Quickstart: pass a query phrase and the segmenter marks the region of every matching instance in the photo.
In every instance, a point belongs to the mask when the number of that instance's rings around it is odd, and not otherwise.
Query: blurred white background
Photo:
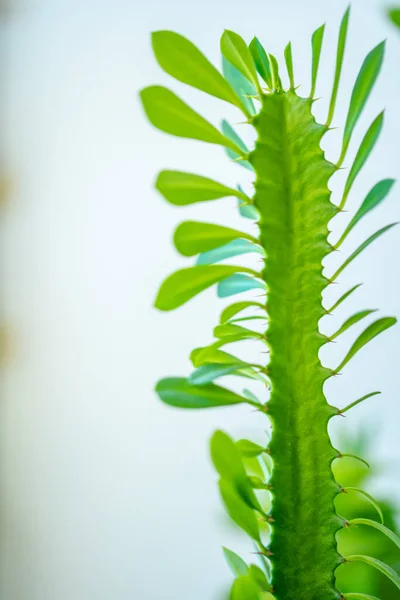
[[[216,124],[225,113],[233,120],[238,116],[222,103],[170,80],[157,65],[151,51],[149,32],[158,29],[175,29],[192,39],[215,62],[219,62],[219,37],[225,27],[236,30],[248,40],[256,33],[269,49],[280,56],[289,38],[294,46],[297,81],[309,85],[310,35],[324,20],[328,24],[317,94],[327,97],[331,87],[337,31],[347,0],[251,0],[205,0],[195,3],[182,0],[68,0],[20,0],[1,15],[1,161],[9,186],[8,199],[1,208],[1,253],[2,317],[10,336],[10,348],[2,366],[0,446],[1,468],[1,562],[0,597],[4,600],[205,600],[218,598],[231,578],[220,551],[221,544],[249,550],[245,537],[232,531],[223,517],[207,446],[210,433],[219,426],[239,436],[265,424],[245,407],[188,414],[161,406],[152,389],[158,377],[189,372],[189,350],[208,341],[222,305],[212,289],[170,315],[156,312],[151,306],[159,283],[169,273],[186,262],[172,249],[171,234],[179,219],[198,218],[238,226],[232,199],[179,211],[170,206],[151,188],[159,168],[184,168],[234,185],[244,173],[225,159],[222,149],[195,142],[175,139],[150,128],[138,102],[138,89],[152,83],[165,83]],[[387,55],[383,72],[357,129],[350,151],[348,165],[368,124],[386,106],[386,124],[379,145],[353,189],[348,209],[356,208],[377,179],[399,175],[400,36],[385,19],[385,3],[377,0],[355,0],[336,122],[342,126],[353,81],[367,50],[388,36]],[[335,427],[354,429],[372,423],[379,429],[371,438],[371,460],[384,466],[375,487],[400,499],[398,427],[400,412],[398,396],[400,328],[396,327],[368,346],[328,388],[329,401],[343,405],[370,391],[381,388],[383,395],[354,410]],[[339,311],[329,330],[357,309],[380,307],[383,314],[400,315],[399,270],[400,230],[393,230],[359,258],[342,276],[332,298],[362,280],[366,284]],[[335,259],[335,264],[381,225],[400,219],[398,185],[382,208],[367,219]],[[323,357],[327,365],[335,366],[356,335],[353,329]],[[337,157],[340,135],[333,133],[326,145],[329,158]],[[345,172],[332,181],[336,200],[342,188]],[[328,103],[322,99],[315,112],[323,118]]]

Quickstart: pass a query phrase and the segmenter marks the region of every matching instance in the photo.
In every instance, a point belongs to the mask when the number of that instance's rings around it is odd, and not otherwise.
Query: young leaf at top
[[[345,205],[354,182],[357,176],[370,155],[378,139],[382,129],[384,115],[384,111],[382,111],[373,122],[371,125],[362,141],[353,163],[346,181],[342,200],[339,206],[340,209],[343,209]]]
[[[248,80],[256,87],[258,93],[261,93],[261,91],[254,62],[251,54],[244,40],[236,33],[226,29],[221,38],[221,51],[224,57]]]
[[[288,73],[290,85],[290,89],[292,90],[295,88],[294,73],[293,61],[291,43],[290,41],[285,48],[284,53],[285,61]]]
[[[383,60],[385,48],[385,42],[382,42],[372,50],[367,56],[363,63],[356,81],[352,94],[344,131],[342,146],[342,151],[338,163],[338,167],[342,164],[346,154],[350,142],[351,136],[373,87],[381,68]]]
[[[336,60],[334,80],[331,96],[328,115],[325,127],[329,128],[332,122],[335,110],[337,97],[341,75],[342,68],[347,36],[350,11],[350,6],[349,6],[342,19],[339,33]]]
[[[249,49],[251,54],[258,73],[264,81],[267,84],[268,88],[272,88],[272,79],[269,60],[266,52],[264,48],[260,42],[257,37],[254,37],[249,46]]]
[[[249,154],[249,150],[246,145],[241,138],[237,133],[233,127],[224,119],[222,122],[222,133],[229,139],[239,147],[242,153],[240,155],[229,148],[225,149],[228,156],[239,165],[251,171],[255,171],[248,160],[243,160],[241,157]]]
[[[168,170],[165,170],[160,172],[156,181],[155,187],[164,197],[169,203],[179,206],[189,205],[194,203],[219,199],[224,197],[233,196],[237,197],[242,201],[246,201],[247,197],[239,190],[225,186],[211,179],[201,176],[185,172]]]
[[[191,385],[185,378],[172,377],[163,379],[158,382],[156,388],[157,394],[164,403],[174,407],[194,409],[210,408],[233,405],[243,403],[251,404],[251,401],[229,390],[211,383],[200,387]]]
[[[278,91],[282,89],[282,85],[281,80],[279,74],[279,65],[277,60],[275,56],[269,53],[268,57],[269,57],[271,72],[272,77],[273,89]]]
[[[360,335],[353,344],[342,362],[334,372],[340,372],[343,368],[360,349],[380,334],[394,325],[398,321],[393,317],[385,317],[380,319],[379,319],[368,326]]]
[[[351,220],[337,243],[334,245],[335,249],[339,248],[342,243],[356,224],[372,210],[376,207],[386,198],[395,182],[395,179],[386,179],[377,183],[370,191],[357,212]]]
[[[252,270],[244,267],[225,265],[209,265],[185,268],[175,272],[164,280],[159,290],[155,303],[156,308],[166,311],[175,309],[182,305],[202,291],[214,284],[231,275],[238,272],[255,274]]]
[[[230,600],[260,600],[260,592],[259,587],[252,577],[249,575],[243,575],[235,579],[232,586],[230,594]]]
[[[153,125],[164,132],[180,137],[198,140],[227,147],[240,154],[240,149],[231,140],[227,138],[212,125],[190,107],[170,90],[162,86],[150,86],[143,89],[140,93],[143,106],[148,118]]]
[[[312,36],[312,73],[311,82],[310,99],[314,98],[316,86],[318,71],[320,60],[323,40],[325,28],[325,24],[324,24],[314,32]]]
[[[201,253],[196,262],[197,265],[213,264],[232,257],[250,253],[257,253],[264,257],[264,252],[261,246],[246,239],[235,239],[229,243],[212,250]]]
[[[259,289],[265,292],[266,290],[266,286],[264,282],[244,274],[238,273],[218,282],[217,293],[218,297],[223,298],[227,297],[251,290]]]
[[[224,556],[228,564],[232,571],[235,576],[246,575],[249,569],[249,568],[245,561],[235,553],[227,548],[223,547]]]
[[[238,238],[244,239],[250,241],[255,244],[259,243],[254,237],[247,233],[219,225],[201,222],[187,221],[180,224],[177,228],[174,235],[174,243],[177,250],[184,256],[191,256],[217,248]]]
[[[242,105],[231,87],[222,75],[210,62],[195,45],[183,36],[172,31],[157,31],[152,34],[152,43],[154,52],[157,60],[163,70],[180,81],[241,108]]]
[[[395,584],[395,586],[400,590],[400,576],[390,567],[381,561],[375,558],[367,556],[361,555],[353,555],[345,557],[345,562],[362,562],[368,565],[373,567],[379,571]]]

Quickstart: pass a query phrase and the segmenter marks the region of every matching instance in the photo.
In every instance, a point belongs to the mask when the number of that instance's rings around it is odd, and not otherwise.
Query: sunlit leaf
[[[263,334],[243,327],[239,325],[231,324],[224,324],[214,327],[214,336],[218,338],[222,338],[235,337],[239,336],[245,339],[259,339],[263,337]]]
[[[224,557],[225,555],[226,560],[232,571],[235,576],[246,575],[249,568],[245,561],[235,553],[227,548],[223,547]]]
[[[156,391],[161,400],[168,405],[181,408],[197,409],[218,407],[250,402],[249,400],[229,390],[211,383],[205,386],[197,387],[189,384],[188,380],[184,378],[173,377],[163,379],[158,382],[156,387]]]
[[[335,245],[335,248],[338,248],[358,222],[372,210],[376,207],[386,198],[395,182],[393,179],[386,179],[379,182],[371,189],[356,214],[351,220],[339,240]]]
[[[267,54],[264,48],[260,42],[257,37],[254,37],[249,46],[250,51],[257,71],[269,88],[272,88],[272,80],[270,66]]]
[[[325,28],[325,23],[315,31],[312,36],[312,70],[311,85],[310,98],[314,98],[319,65],[324,34]]]
[[[385,42],[380,42],[367,56],[363,63],[354,86],[351,98],[343,136],[342,149],[341,155],[338,162],[339,166],[343,161],[345,156],[350,142],[351,136],[374,85],[380,71],[383,60],[385,49]]]
[[[351,347],[349,351],[342,362],[336,370],[336,372],[340,372],[343,368],[359,350],[373,339],[383,332],[391,327],[397,322],[396,318],[392,317],[384,317],[374,322],[366,328],[366,330],[362,332]]]
[[[193,256],[197,254],[215,249],[239,238],[250,241],[254,244],[258,245],[258,241],[254,237],[247,233],[219,225],[202,222],[191,221],[187,221],[180,224],[177,228],[174,235],[174,243],[177,250],[184,256]]]
[[[239,273],[231,276],[223,280],[218,284],[217,291],[218,297],[223,298],[247,291],[258,289],[266,291],[266,286],[263,281]]]
[[[154,52],[158,62],[164,71],[182,82],[237,106],[242,107],[240,102],[230,85],[221,74],[209,61],[193,43],[183,36],[172,31],[157,31],[152,34],[152,43]]]
[[[237,272],[241,272],[254,274],[252,270],[244,267],[225,265],[197,266],[185,268],[175,272],[164,280],[159,290],[155,303],[155,307],[165,311],[172,310],[182,305],[202,291],[221,280]]]
[[[249,81],[260,91],[256,68],[251,54],[244,40],[236,33],[226,29],[221,38],[221,51],[224,57]]]
[[[257,584],[254,580],[250,575],[242,575],[237,578],[233,583],[230,594],[230,600],[260,600],[259,588]]]
[[[238,441],[237,440],[236,445],[242,455],[246,457],[254,457],[258,456],[264,452],[265,452],[265,448],[246,439],[242,439]]]
[[[240,154],[240,149],[228,138],[227,138],[212,125],[190,107],[170,90],[162,86],[149,86],[140,92],[142,103],[148,118],[153,125],[164,132],[180,137],[198,140],[227,147]]]
[[[246,201],[247,197],[238,189],[228,187],[213,180],[202,176],[180,171],[164,170],[159,173],[155,187],[164,197],[167,201],[175,205],[181,206],[206,201],[214,200],[230,196],[235,196],[239,198],[241,202]]]

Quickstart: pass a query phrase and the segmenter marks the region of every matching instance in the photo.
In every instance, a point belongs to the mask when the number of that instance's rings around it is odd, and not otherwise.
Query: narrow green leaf
[[[254,237],[247,233],[219,225],[202,222],[190,221],[186,221],[177,226],[174,236],[174,243],[177,250],[184,256],[191,256],[217,248],[239,238],[251,241],[254,244],[258,245],[258,241]]]
[[[154,52],[157,60],[163,70],[180,81],[196,88],[202,91],[242,108],[242,105],[231,87],[221,74],[210,62],[194,44],[183,36],[172,31],[157,31],[152,34],[152,43]]]
[[[270,89],[272,88],[272,78],[271,73],[270,66],[267,54],[264,48],[256,36],[255,36],[249,46],[250,51],[258,73]]]
[[[237,302],[225,308],[222,312],[220,316],[220,323],[222,324],[228,321],[233,317],[244,310],[251,307],[260,308],[265,312],[265,306],[260,303],[252,301],[243,301],[241,302]]]
[[[362,593],[345,593],[343,597],[344,600],[381,600],[377,598],[377,597]]]
[[[263,337],[263,334],[243,327],[238,325],[232,324],[222,324],[224,325],[219,325],[214,328],[214,336],[218,338],[236,337],[239,336],[243,337],[243,339],[259,339]]]
[[[340,372],[343,368],[360,349],[377,336],[394,325],[398,321],[393,317],[385,317],[380,319],[379,319],[368,326],[360,335],[353,344],[342,362],[338,367],[335,372]]]
[[[386,198],[395,182],[393,179],[386,179],[379,182],[371,189],[356,214],[351,220],[339,240],[334,247],[338,249],[350,232],[359,221],[382,202]]]
[[[275,56],[270,53],[269,52],[268,56],[270,64],[271,73],[272,77],[273,89],[278,90],[282,88],[281,82],[279,74],[279,65],[277,60]]]
[[[330,309],[327,309],[327,313],[331,313],[351,295],[355,290],[359,288],[362,284],[358,284],[354,286],[350,289],[351,290],[346,291],[334,304]]]
[[[236,239],[224,245],[212,250],[201,253],[196,262],[197,265],[213,264],[232,257],[250,253],[257,253],[264,257],[264,251],[262,247],[246,239]]]
[[[162,86],[151,86],[142,90],[140,94],[143,106],[148,118],[153,125],[164,132],[180,137],[198,140],[227,147],[240,154],[240,149],[228,138],[227,138],[212,125],[190,107],[170,90]]]
[[[314,98],[316,86],[318,71],[320,60],[323,40],[325,28],[325,24],[324,24],[314,32],[312,36],[312,71],[311,84],[310,99]]]
[[[284,53],[285,60],[289,78],[290,86],[291,91],[295,88],[294,73],[293,62],[292,51],[291,42],[289,42],[285,48]]]
[[[258,586],[251,576],[247,575],[246,577],[242,575],[236,579],[233,583],[231,590],[230,596],[230,600],[260,600],[260,595]]]
[[[336,58],[335,74],[330,103],[326,125],[327,129],[331,124],[334,115],[342,68],[347,36],[350,11],[350,5],[346,11],[342,19],[339,34]]]
[[[383,60],[385,48],[385,42],[382,42],[372,50],[367,56],[363,63],[356,81],[352,94],[344,131],[342,146],[342,151],[338,163],[338,167],[342,164],[346,154],[350,142],[351,136],[374,85],[381,68]]]
[[[350,327],[374,312],[376,312],[376,309],[368,309],[366,310],[360,311],[348,318],[338,330],[332,335],[327,337],[329,340],[333,340],[350,328]]]
[[[242,361],[238,360],[234,362],[221,364],[221,363],[212,364],[212,363],[205,364],[197,368],[190,376],[188,380],[191,385],[195,385],[202,386],[214,381],[217,378],[228,375],[239,374],[239,368],[245,368],[247,369],[251,366]]]
[[[350,526],[355,525],[355,526],[362,525],[368,526],[374,528],[382,533],[400,549],[400,537],[384,525],[375,521],[365,518],[353,518],[348,523]]]
[[[240,293],[252,290],[259,289],[265,292],[266,290],[266,286],[264,282],[249,276],[240,274],[235,274],[223,280],[218,284],[217,291],[218,297],[223,298],[231,296]]]
[[[264,452],[265,452],[265,448],[246,439],[242,439],[238,441],[237,440],[236,445],[242,455],[246,457],[250,458],[258,456]]]
[[[228,156],[231,160],[235,161],[238,165],[243,167],[251,171],[255,171],[248,160],[243,160],[241,156],[245,156],[249,154],[249,150],[248,148],[236,131],[226,120],[222,120],[222,133],[241,149],[241,155],[229,148],[225,149]]]
[[[237,394],[229,390],[211,383],[205,386],[198,387],[190,385],[187,379],[174,377],[160,380],[157,384],[156,391],[161,400],[168,405],[181,408],[197,409],[218,407],[238,404],[243,403],[251,403],[248,399]]]
[[[223,56],[222,63],[222,68],[224,76],[236,93],[245,110],[250,116],[254,116],[257,112],[252,98],[257,95],[257,91],[254,85],[230,62]]]
[[[254,85],[259,93],[261,92],[256,70],[252,56],[244,40],[236,32],[225,30],[221,38],[221,51],[224,57],[248,80]]]
[[[182,269],[175,272],[164,280],[159,290],[155,303],[156,308],[166,311],[175,309],[182,305],[202,291],[234,273],[240,272],[254,274],[252,270],[244,267],[225,265],[197,266]]]
[[[400,589],[400,576],[390,567],[381,561],[375,558],[367,556],[361,555],[352,555],[345,558],[346,562],[362,562],[368,565],[373,567],[379,571],[383,574],[390,580],[394,583],[397,588]]]
[[[341,202],[339,208],[343,210],[354,182],[357,176],[370,155],[378,139],[382,129],[384,116],[384,111],[382,111],[376,118],[371,125],[362,141],[351,168],[345,185],[342,201]]]
[[[365,395],[343,408],[339,409],[339,414],[343,414],[352,408],[356,406],[366,400],[377,395],[378,395],[382,394],[380,393],[382,392],[376,391]]]
[[[225,558],[234,575],[236,576],[245,575],[248,573],[249,568],[245,561],[235,553],[227,548],[223,547],[223,550]]]
[[[384,519],[382,511],[379,505],[375,499],[368,493],[363,490],[356,487],[346,487],[342,489],[346,492],[353,491],[365,497],[371,504],[374,507],[378,514],[380,518],[382,524],[383,526],[384,520]]]
[[[397,26],[398,27],[400,27],[400,9],[398,8],[394,8],[389,11],[389,17],[393,24]]]
[[[238,189],[228,187],[213,180],[202,176],[180,171],[164,170],[159,173],[155,186],[158,191],[163,195],[166,200],[172,204],[179,206],[187,205],[199,202],[214,200],[230,196],[234,196],[239,198],[241,202],[246,201],[247,197]]]
[[[191,359],[194,367],[199,367],[206,364],[214,363],[225,364],[229,364],[234,362],[238,360],[235,356],[229,353],[223,351],[218,348],[210,346],[203,348],[197,348],[191,352]]]
[[[333,281],[335,281],[342,271],[364,250],[374,241],[386,232],[390,230],[393,226],[398,223],[392,223],[382,228],[373,234],[354,251],[339,268],[331,279]]]

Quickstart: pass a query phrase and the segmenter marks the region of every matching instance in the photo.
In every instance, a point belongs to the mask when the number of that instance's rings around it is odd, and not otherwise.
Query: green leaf
[[[374,391],[376,392],[369,393],[354,401],[345,407],[340,409],[338,409],[339,414],[343,414],[352,408],[358,405],[364,401],[370,398],[380,394],[382,393],[378,391]],[[363,459],[358,459],[364,462]],[[369,466],[366,462],[367,466]]]
[[[198,348],[192,351],[191,355],[191,359],[194,367],[199,367],[206,364],[216,363],[221,364],[229,364],[234,362],[238,359],[233,355],[229,353],[223,351],[213,346],[209,346],[204,348]]]
[[[174,243],[177,250],[184,256],[193,256],[200,253],[215,249],[239,238],[251,241],[254,244],[258,245],[258,241],[248,233],[229,228],[219,225],[202,222],[191,221],[187,221],[180,224],[177,228],[174,235]]]
[[[294,90],[295,86],[294,75],[293,61],[291,43],[289,42],[285,48],[284,53],[285,60],[289,78],[290,84],[290,89]]]
[[[340,274],[354,259],[374,241],[386,232],[390,230],[394,226],[398,223],[392,223],[382,228],[376,232],[372,235],[357,248],[339,268],[336,272],[332,278],[332,281],[335,281]]]
[[[252,270],[244,267],[225,265],[209,265],[204,266],[197,266],[185,268],[175,272],[164,280],[159,290],[155,303],[155,307],[165,311],[172,310],[182,305],[202,291],[221,280],[229,276],[234,273],[241,272],[255,274]]]
[[[377,598],[377,597],[362,593],[345,593],[343,597],[343,600],[381,600]]]
[[[222,120],[222,131],[224,136],[231,140],[241,150],[241,154],[238,153],[228,148],[225,149],[227,154],[230,159],[236,162],[240,166],[244,167],[250,171],[254,171],[253,167],[248,160],[243,160],[241,156],[245,156],[249,154],[249,149],[235,130],[226,120]]]
[[[393,179],[386,179],[377,183],[370,191],[363,202],[361,206],[346,228],[341,237],[334,247],[337,249],[347,237],[350,232],[359,221],[382,202],[386,198],[395,182]]]
[[[168,405],[181,408],[197,409],[218,407],[244,403],[251,403],[244,397],[240,396],[229,390],[211,383],[205,386],[198,387],[190,385],[187,379],[174,377],[160,380],[157,384],[156,391],[161,400]]]
[[[239,336],[244,339],[259,339],[263,337],[263,334],[243,327],[238,325],[232,324],[222,324],[224,325],[219,325],[214,328],[214,336],[218,338],[222,338],[235,337],[235,339]]]
[[[358,284],[354,286],[353,286],[350,290],[346,291],[334,304],[331,308],[327,310],[328,315],[329,314],[331,313],[351,295],[355,290],[359,288],[362,284]]]
[[[375,521],[365,518],[355,518],[348,521],[349,526],[355,525],[355,526],[359,525],[363,525],[368,526],[374,528],[382,533],[400,549],[400,538],[392,531],[384,525]]]
[[[258,73],[270,89],[272,88],[272,79],[269,61],[267,54],[264,48],[256,36],[255,36],[249,46],[249,49],[251,54]]]
[[[180,81],[196,88],[202,91],[242,108],[242,105],[231,87],[221,74],[210,62],[195,45],[183,36],[177,33],[170,31],[157,31],[152,34],[152,43],[154,52],[157,60],[163,70]]]
[[[251,307],[260,308],[265,312],[265,306],[260,303],[252,301],[243,301],[241,302],[237,302],[225,308],[222,312],[220,316],[220,323],[222,324],[228,321],[233,317],[244,310]]]
[[[361,495],[368,500],[373,507],[374,507],[378,514],[380,518],[380,519],[383,526],[384,520],[384,519],[382,511],[379,505],[373,497],[368,493],[363,490],[356,487],[347,487],[347,486],[342,489],[346,492],[353,491]]]
[[[368,565],[373,567],[379,571],[383,574],[394,583],[397,588],[400,589],[400,576],[390,567],[381,561],[375,558],[367,556],[361,555],[352,555],[345,558],[346,562],[362,562]]]
[[[384,111],[382,111],[373,122],[367,132],[362,141],[351,168],[345,185],[342,201],[341,202],[339,208],[343,209],[345,205],[353,184],[357,176],[370,155],[378,139],[382,129],[384,116]]]
[[[240,293],[252,290],[259,289],[266,291],[266,286],[264,282],[249,276],[240,274],[235,274],[223,280],[218,284],[217,291],[218,297],[223,298],[231,296]]]
[[[204,252],[200,254],[196,262],[197,265],[213,264],[232,257],[250,253],[257,253],[264,256],[264,251],[261,246],[246,239],[235,239],[229,243],[209,251]]]
[[[269,487],[268,486],[262,479],[257,476],[251,476],[250,475],[249,480],[251,484],[254,489],[260,489],[265,490]]]
[[[255,221],[259,221],[260,218],[260,214],[257,208],[252,204],[246,204],[244,203],[239,200],[238,202],[239,212],[242,217],[254,220]]]
[[[350,5],[346,11],[342,19],[339,34],[336,58],[335,73],[329,109],[326,125],[327,129],[330,126],[334,115],[341,74],[345,49],[346,44],[350,11]]]
[[[380,319],[379,319],[368,326],[365,331],[360,334],[360,335],[353,344],[342,362],[336,370],[337,373],[341,371],[343,368],[359,350],[377,336],[394,325],[398,321],[393,317],[385,317]]]
[[[251,391],[247,389],[243,389],[242,393],[244,397],[245,397],[251,401],[256,405],[262,404],[261,403],[257,397]]]
[[[232,571],[235,576],[246,575],[249,569],[249,568],[245,561],[235,553],[227,548],[223,547],[223,550],[225,558]]]
[[[237,361],[229,363],[219,363],[213,364],[211,363],[205,364],[197,368],[190,376],[188,380],[191,385],[196,385],[201,386],[209,383],[220,377],[228,375],[238,374],[238,369],[243,368],[249,368],[248,364],[242,361],[237,360]]]
[[[398,27],[400,27],[400,9],[396,8],[389,10],[389,17],[392,22]]]
[[[259,587],[250,575],[242,575],[236,579],[233,583],[231,590],[230,596],[230,600],[260,600]]]
[[[260,94],[260,87],[254,62],[251,54],[244,40],[236,33],[226,29],[221,38],[221,51],[226,60],[232,64],[244,77],[254,85]]]
[[[374,85],[381,68],[383,60],[385,48],[385,42],[382,42],[372,50],[367,56],[363,63],[356,81],[352,94],[344,131],[341,155],[337,165],[341,165],[345,157],[350,142],[351,136]]]
[[[265,574],[257,565],[253,564],[251,564],[249,568],[249,575],[259,587],[262,591],[267,591],[270,589],[270,585],[267,578]]]
[[[180,171],[164,170],[159,173],[155,186],[158,191],[163,195],[166,200],[172,204],[179,206],[187,205],[199,202],[214,200],[229,196],[233,196],[237,197],[242,201],[246,201],[247,197],[237,189],[228,187],[213,180],[202,176]]]
[[[242,439],[238,441],[237,440],[236,445],[242,455],[249,458],[258,456],[264,452],[265,452],[265,448],[246,439]]]
[[[367,309],[359,312],[353,315],[345,321],[341,327],[332,335],[327,337],[331,341],[335,339],[343,333],[353,325],[357,323],[361,320],[370,315],[371,313],[376,312],[376,309]]]
[[[257,95],[257,91],[253,84],[246,78],[242,74],[235,66],[224,57],[222,58],[222,68],[225,79],[226,79],[235,91],[245,110],[252,116],[256,114],[256,110],[252,98]]]
[[[312,72],[311,85],[310,98],[314,98],[316,86],[317,77],[321,54],[323,40],[325,28],[325,24],[324,24],[314,32],[312,36]]]
[[[279,74],[279,65],[277,60],[275,56],[271,54],[267,55],[269,57],[271,73],[272,77],[273,89],[278,90],[282,88],[281,82]]]
[[[190,107],[170,90],[162,86],[149,86],[140,92],[141,100],[148,118],[153,125],[164,132],[180,137],[198,140],[227,147],[240,154],[240,149],[231,140],[227,138],[212,125]]]

